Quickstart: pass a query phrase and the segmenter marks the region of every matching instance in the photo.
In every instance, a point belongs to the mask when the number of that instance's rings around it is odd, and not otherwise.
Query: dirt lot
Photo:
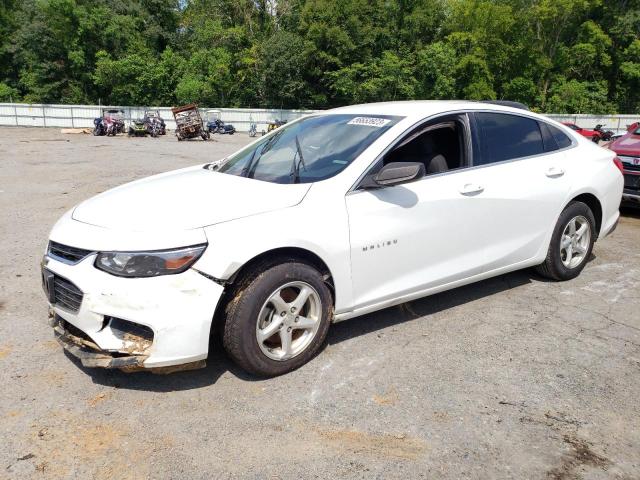
[[[235,368],[220,351],[212,353],[207,369],[164,376],[83,369],[63,353],[46,322],[47,310],[39,279],[39,263],[51,225],[66,210],[87,197],[124,182],[158,172],[219,158],[249,140],[244,133],[210,142],[178,142],[171,136],[156,140],[63,135],[56,130],[0,128],[0,478],[186,479],[243,478],[268,479],[330,478],[464,478],[639,479],[640,470],[640,214],[626,210],[616,233],[596,244],[594,257],[578,280],[549,284],[525,270],[332,326],[326,350],[302,369],[280,378],[258,381]]]

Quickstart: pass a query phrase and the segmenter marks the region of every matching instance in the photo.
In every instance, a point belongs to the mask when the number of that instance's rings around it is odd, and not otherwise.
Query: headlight
[[[95,261],[96,268],[117,276],[130,277],[152,277],[161,275],[176,274],[184,272],[199,258],[206,248],[206,244],[177,249],[142,252],[100,252]]]

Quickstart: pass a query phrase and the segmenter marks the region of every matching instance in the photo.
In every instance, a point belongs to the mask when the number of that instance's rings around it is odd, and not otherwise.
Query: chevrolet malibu
[[[426,101],[358,105],[317,113],[287,124],[230,156],[220,160],[135,181],[93,197],[67,212],[53,227],[42,264],[42,281],[50,306],[50,322],[61,345],[86,366],[124,369],[188,369],[203,366],[209,352],[210,336],[217,332],[229,356],[244,369],[259,376],[275,376],[298,368],[320,351],[331,324],[518,269],[533,267],[543,276],[560,281],[575,278],[587,264],[595,241],[609,234],[616,226],[623,187],[621,165],[613,152],[603,149],[551,119],[520,109],[478,102]]]

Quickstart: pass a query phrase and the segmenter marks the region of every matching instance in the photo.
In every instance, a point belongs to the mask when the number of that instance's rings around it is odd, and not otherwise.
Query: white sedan
[[[85,365],[129,370],[162,368],[183,369],[204,366],[212,333],[218,332],[230,357],[248,372],[264,376],[280,375],[306,363],[320,350],[332,323],[522,268],[536,267],[539,273],[554,280],[574,279],[587,264],[595,241],[615,229],[623,187],[621,165],[612,152],[599,147],[552,120],[525,110],[480,102],[426,101],[357,105],[314,114],[287,124],[223,160],[138,180],[93,197],[66,213],[52,229],[42,268],[43,285],[49,301],[51,322],[59,342]]]

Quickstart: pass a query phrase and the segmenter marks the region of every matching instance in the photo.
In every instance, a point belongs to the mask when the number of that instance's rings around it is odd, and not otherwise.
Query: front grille
[[[72,312],[76,312],[79,310],[83,297],[83,292],[75,285],[71,282],[54,274],[53,281],[53,287],[54,299],[53,303],[57,306],[64,308]]]
[[[628,171],[640,171],[640,162],[640,157],[635,157],[619,155],[618,157],[623,163],[623,168]]]
[[[92,251],[78,248],[61,244],[56,242],[50,241],[48,248],[48,255],[61,259],[63,259],[69,262],[76,263],[92,253]]]

